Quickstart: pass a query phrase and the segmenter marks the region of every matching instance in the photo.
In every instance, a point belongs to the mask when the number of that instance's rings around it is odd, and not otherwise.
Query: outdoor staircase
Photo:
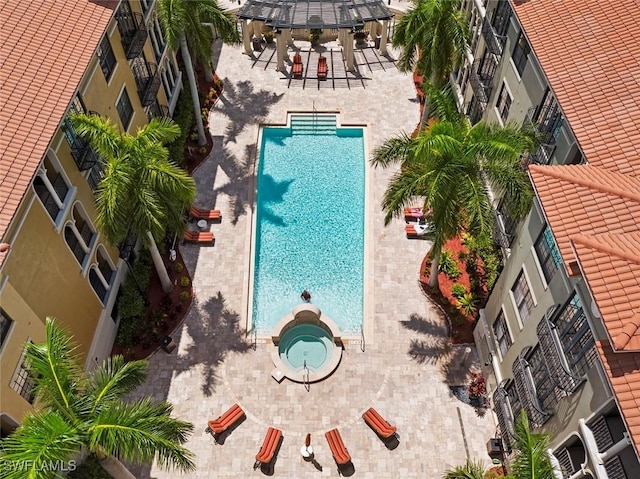
[[[330,114],[325,114],[311,113],[307,114],[291,115],[291,121],[290,123],[292,135],[300,134],[309,135],[335,135],[337,124],[337,119],[336,115]]]

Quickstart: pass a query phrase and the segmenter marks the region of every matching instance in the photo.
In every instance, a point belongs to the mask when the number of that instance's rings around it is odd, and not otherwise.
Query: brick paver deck
[[[338,477],[338,472],[323,434],[337,426],[353,459],[356,478],[438,478],[449,467],[464,463],[467,456],[489,462],[485,444],[496,430],[492,413],[479,418],[471,407],[451,396],[449,386],[467,384],[466,374],[476,353],[454,348],[449,354],[441,354],[446,328],[436,310],[422,294],[417,281],[421,260],[430,245],[426,241],[406,240],[402,219],[385,228],[379,205],[392,170],[370,170],[370,189],[367,261],[369,265],[365,352],[359,344],[348,344],[337,372],[325,381],[306,387],[286,381],[278,385],[271,377],[270,344],[258,343],[255,350],[245,332],[255,153],[259,123],[284,123],[287,111],[339,111],[342,123],[366,124],[368,154],[385,139],[402,131],[411,132],[419,119],[412,78],[393,69],[369,72],[365,87],[346,89],[289,89],[275,68],[251,68],[252,60],[241,53],[241,48],[222,47],[216,69],[227,87],[210,120],[215,147],[209,158],[195,173],[200,207],[222,209],[222,223],[210,225],[216,237],[216,246],[187,245],[180,247],[193,278],[195,301],[184,323],[173,336],[179,347],[170,355],[160,351],[150,358],[150,378],[140,392],[174,403],[176,416],[195,423],[195,432],[186,446],[195,453],[198,470],[191,474],[161,471],[155,466],[137,472],[137,477],[169,478],[258,477],[265,473],[252,467],[268,425],[283,429],[284,440],[270,474],[283,478]],[[204,431],[207,420],[216,417],[237,401],[245,410],[248,417],[218,446]],[[360,417],[371,405],[399,429],[399,446],[389,451]],[[308,432],[317,462],[305,462],[299,453]]]

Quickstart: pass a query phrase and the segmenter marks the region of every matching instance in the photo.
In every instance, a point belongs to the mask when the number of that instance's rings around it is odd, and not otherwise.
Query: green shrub
[[[177,273],[181,273],[183,271],[184,267],[185,266],[181,263],[176,263],[174,266],[174,268]]]
[[[184,161],[184,156],[185,146],[188,135],[190,135],[195,123],[189,83],[185,82],[182,90],[177,101],[173,116],[173,119],[180,129],[181,133],[175,140],[166,146],[169,151],[169,158],[180,166]]]
[[[123,346],[130,346],[135,342],[144,327],[143,322],[144,311],[145,307],[143,294],[146,296],[150,279],[151,265],[152,262],[150,253],[144,249],[139,255],[129,274],[122,287],[120,296],[118,300],[118,313],[120,317],[120,324],[116,338],[116,344]]]
[[[189,301],[190,295],[189,291],[184,291],[180,293],[180,297],[183,302]]]
[[[458,283],[456,283],[452,285],[451,292],[454,297],[458,299],[459,298],[465,295],[467,292],[466,288],[462,285]]]
[[[185,276],[184,276],[180,278],[180,283],[182,287],[187,287],[190,285],[190,281],[189,277]]]
[[[461,273],[457,265],[457,263],[454,259],[452,254],[449,250],[443,249],[440,256],[439,267],[438,266],[439,271],[443,272],[448,275],[451,279],[455,279],[459,277]]]
[[[101,466],[96,456],[91,454],[73,471],[69,472],[68,479],[111,479],[111,477]]]
[[[457,307],[466,315],[472,314],[476,309],[476,299],[472,293],[467,293],[459,298],[458,301]]]

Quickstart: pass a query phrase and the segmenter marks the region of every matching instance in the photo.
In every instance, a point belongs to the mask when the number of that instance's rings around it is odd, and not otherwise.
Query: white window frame
[[[514,337],[511,331],[507,314],[503,304],[502,303],[500,310],[491,326],[491,333],[494,339],[496,346],[496,350],[501,361],[504,360],[504,356],[502,354],[497,336],[496,337],[494,326],[497,321],[500,314],[502,314],[506,328],[506,332],[509,336],[511,343],[509,350],[513,347],[514,341]]]
[[[64,235],[64,228],[69,226],[76,237],[79,241],[82,248],[85,252],[85,256],[81,265],[82,276],[86,275],[88,271],[93,250],[97,242],[98,233],[96,228],[90,221],[85,209],[79,201],[75,201],[70,211],[70,219],[65,222],[63,230],[63,237]],[[75,219],[73,215],[74,209],[78,206],[79,214],[88,225],[93,233],[90,244],[86,244],[75,223]],[[74,259],[78,260],[66,240],[64,237],[67,246]]]
[[[509,289],[509,295],[511,299],[512,305],[516,314],[517,322],[521,331],[524,327],[524,324],[522,320],[518,306],[513,293],[513,287],[520,273],[518,274],[512,283]],[[529,290],[529,292],[531,295],[534,309],[537,305],[537,299],[531,286],[531,281],[528,274],[527,270],[524,264],[523,264],[521,269]]]
[[[47,171],[43,160],[36,173],[36,176],[40,177],[59,209],[59,212],[54,220],[47,210],[44,203],[38,194],[32,180],[31,185],[34,194],[38,201],[46,212],[46,216],[51,220],[54,225],[56,232],[60,233],[64,224],[64,219],[67,215],[70,208],[73,202],[77,188],[73,184],[62,167],[60,162],[55,152],[50,148],[45,155],[51,163],[56,173],[60,174],[69,189],[65,198],[61,200],[46,174]]]
[[[510,113],[510,109],[513,104],[513,95],[507,82],[503,77],[502,85],[501,89],[500,89],[496,98],[496,103],[494,107],[495,112],[501,126],[502,126],[506,123]],[[500,95],[504,90],[508,96],[510,100],[509,110],[507,112],[506,118],[502,119],[502,112],[499,103],[501,99]]]
[[[106,307],[111,291],[112,284],[108,283],[104,277],[99,267],[98,257],[98,251],[102,250],[102,255],[106,260],[110,266],[113,272],[112,275],[112,280],[114,280],[117,272],[117,270],[107,253],[106,249],[103,244],[98,244],[94,252],[94,260],[87,269],[87,279],[89,282],[91,289],[103,306]],[[92,268],[107,291],[104,300],[98,296],[98,294],[90,283],[89,272]]]

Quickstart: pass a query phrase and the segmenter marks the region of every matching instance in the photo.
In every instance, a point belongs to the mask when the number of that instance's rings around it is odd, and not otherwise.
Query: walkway
[[[271,473],[280,478],[338,477],[338,473],[323,435],[329,429],[338,426],[355,465],[355,478],[439,478],[445,469],[464,463],[467,456],[489,462],[485,447],[496,428],[491,412],[482,417],[451,395],[449,386],[467,384],[466,373],[476,354],[467,355],[463,349],[443,350],[447,330],[433,307],[422,294],[417,281],[421,259],[429,247],[428,242],[405,239],[403,221],[395,221],[385,229],[379,207],[384,189],[393,171],[371,170],[371,200],[368,205],[370,248],[366,255],[370,265],[369,313],[365,353],[359,344],[348,344],[336,374],[306,391],[302,385],[285,381],[279,385],[270,376],[273,366],[269,358],[269,345],[261,343],[254,350],[244,332],[254,164],[259,123],[284,123],[287,111],[338,111],[343,123],[367,124],[367,146],[369,151],[395,133],[413,131],[419,118],[412,78],[395,70],[371,72],[367,88],[290,90],[275,69],[251,68],[252,60],[235,47],[217,49],[217,72],[225,81],[225,92],[210,120],[214,143],[213,153],[195,173],[199,206],[222,209],[222,223],[210,226],[216,237],[215,247],[188,245],[180,248],[193,278],[195,301],[184,324],[173,336],[179,347],[170,355],[160,351],[150,358],[150,379],[139,392],[174,403],[176,416],[195,423],[195,432],[186,446],[196,454],[197,472],[187,475],[146,468],[135,475],[142,478],[260,477],[264,473],[251,469],[268,425],[283,429],[284,440]],[[247,411],[247,419],[220,445],[214,445],[212,438],[204,433],[207,419],[216,417],[236,401]],[[398,427],[400,445],[389,451],[359,417],[371,405]],[[304,462],[299,453],[306,434],[311,433],[317,464]]]

